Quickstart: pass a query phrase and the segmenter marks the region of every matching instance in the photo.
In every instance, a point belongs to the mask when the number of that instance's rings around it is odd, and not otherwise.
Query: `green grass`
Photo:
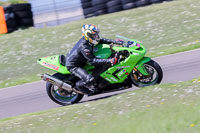
[[[200,22],[199,18],[200,14],[199,10],[200,4],[200,0],[179,0],[171,2],[167,2],[160,4],[124,11],[83,20],[73,22],[55,27],[40,29],[31,28],[26,30],[22,30],[9,34],[0,37],[0,43],[1,47],[0,52],[0,58],[1,62],[0,67],[0,75],[4,75],[0,77],[0,88],[2,88],[19,84],[29,82],[40,80],[39,74],[49,71],[36,63],[37,59],[41,57],[57,54],[66,54],[71,49],[81,36],[81,28],[84,23],[93,23],[99,26],[101,30],[101,36],[108,38],[115,39],[115,34],[119,34],[129,38],[133,38],[143,43],[148,51],[146,56],[154,57],[199,48],[200,44],[199,38],[200,34]]]
[[[28,114],[23,115],[0,120],[0,132],[10,133],[15,132],[25,133],[29,132],[34,133],[69,133],[73,132],[78,133],[126,133],[199,133],[200,129],[200,78],[189,81],[172,84],[166,84],[153,86],[135,90],[115,96],[96,101],[89,102],[53,109],[47,111]]]
[[[6,6],[12,4],[25,3],[27,3],[27,0],[10,0],[4,1],[0,0],[0,6]]]

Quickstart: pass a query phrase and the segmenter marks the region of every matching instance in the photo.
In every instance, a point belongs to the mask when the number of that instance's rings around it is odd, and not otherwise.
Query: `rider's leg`
[[[106,70],[107,70],[108,66],[106,65],[95,65],[95,68],[92,73],[92,76],[95,77],[96,80],[100,75],[100,74]]]
[[[76,84],[77,89],[83,92],[84,93],[90,94],[89,93],[91,92],[86,88],[82,86],[85,86],[93,82],[94,81],[94,77],[91,75],[87,73],[88,72],[83,69],[84,68],[76,67],[75,67],[68,70],[71,72],[73,73],[71,74],[73,74],[81,79],[82,80],[79,80]]]

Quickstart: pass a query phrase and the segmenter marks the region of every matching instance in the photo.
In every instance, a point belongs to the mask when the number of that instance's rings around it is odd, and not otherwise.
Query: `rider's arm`
[[[101,38],[99,42],[99,44],[109,44],[114,43],[112,44],[117,44],[121,45],[122,43],[123,42],[119,42],[115,40],[103,38]]]
[[[81,50],[81,52],[83,55],[91,65],[96,65],[103,64],[101,65],[106,64],[111,64],[112,63],[110,59],[103,59],[95,58],[95,57],[92,52],[92,49],[87,47],[83,47]]]

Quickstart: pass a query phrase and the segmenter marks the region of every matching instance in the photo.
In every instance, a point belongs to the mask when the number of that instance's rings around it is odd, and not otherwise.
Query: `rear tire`
[[[19,12],[15,12],[15,17],[18,18],[33,18],[33,15],[31,11],[17,11]]]
[[[12,7],[10,6],[4,6],[3,9],[4,7],[4,11],[5,15],[7,13],[13,13]]]
[[[11,5],[12,9],[14,12],[17,11],[31,11],[31,4],[29,3],[22,3],[20,4],[13,4]]]
[[[92,0],[92,5],[94,6],[106,3],[108,0]]]
[[[82,8],[85,9],[92,7],[92,3],[90,2],[84,2],[86,3],[82,3]]]
[[[20,19],[16,19],[17,24],[18,26],[27,27],[34,26],[34,23],[32,18],[24,18]]]
[[[141,78],[140,76],[135,73],[133,73],[130,75],[131,77],[132,82],[135,86],[140,87],[150,86],[152,85],[159,84],[162,80],[163,76],[163,72],[161,68],[158,63],[152,60],[148,61],[150,62],[144,63],[144,67],[149,74],[149,76],[145,76]],[[148,80],[152,80],[150,81],[148,83]]]
[[[108,13],[112,13],[117,12],[123,10],[121,4],[120,6],[116,6],[109,8],[108,9]]]
[[[135,3],[137,7],[140,7],[150,5],[150,1],[148,0],[139,0],[141,1],[136,1]]]
[[[47,93],[51,100],[52,100],[56,103],[64,106],[72,104],[77,103],[83,98],[83,95],[78,93],[73,92],[73,95],[71,97],[67,95],[71,95],[72,94],[67,94],[68,92],[61,88],[59,88],[50,83],[51,82],[47,82],[46,85],[46,89]],[[57,73],[53,75],[55,77],[61,80],[65,80],[67,77],[64,75]],[[56,91],[55,88],[55,86],[56,87]],[[61,92],[62,90],[62,94]],[[63,94],[64,92],[64,96]]]
[[[95,8],[94,7],[90,7],[90,8],[85,9],[84,8],[83,13],[85,16],[89,14],[93,14],[95,10]]]
[[[133,1],[132,3],[129,3],[125,4],[122,6],[124,10],[126,10],[131,9],[136,7],[136,5]]]
[[[16,23],[15,19],[10,19],[6,21],[7,26],[8,28],[12,28],[16,27]]]
[[[119,5],[121,5],[121,0],[111,0],[113,1],[108,1],[106,4],[108,8]]]
[[[97,16],[102,15],[107,13],[107,10],[99,10],[94,13],[96,17]]]
[[[162,0],[151,0],[149,1],[153,4],[158,3],[162,3],[164,1]]]

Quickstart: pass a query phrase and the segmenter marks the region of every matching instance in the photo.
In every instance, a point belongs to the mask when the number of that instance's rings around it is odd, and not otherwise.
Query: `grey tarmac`
[[[45,86],[45,82],[43,81],[37,81],[39,82],[35,82],[17,86],[0,89],[0,119],[27,113],[43,111],[54,108],[57,108],[62,107],[52,101],[51,101],[46,92]],[[195,49],[197,50],[188,51],[170,55],[154,58],[152,59],[156,61],[161,65],[164,74],[162,83],[174,83],[189,80],[196,78],[200,76],[200,49]],[[104,98],[124,92],[136,89],[138,88],[134,87],[133,88],[116,92],[109,93],[97,95],[96,96],[88,97],[85,96],[80,103],[87,102]]]

